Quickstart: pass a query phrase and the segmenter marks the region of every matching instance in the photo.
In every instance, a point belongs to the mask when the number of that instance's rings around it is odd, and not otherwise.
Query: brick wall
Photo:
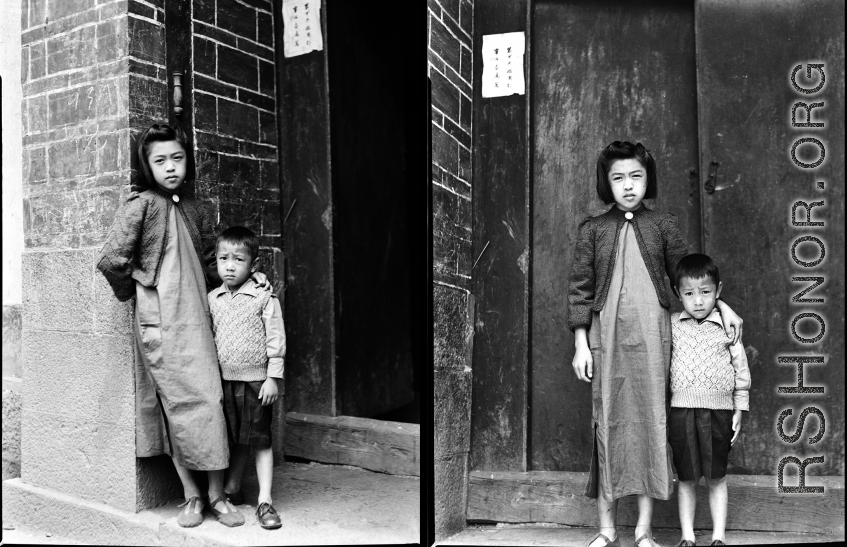
[[[176,498],[174,470],[162,466],[163,459],[135,459],[134,343],[131,331],[132,303],[118,303],[93,263],[102,241],[128,191],[132,173],[131,137],[154,121],[167,120],[163,14],[164,0],[149,2],[97,0],[22,0],[22,70],[24,242],[22,262],[22,343],[21,478],[28,483],[132,511]]]
[[[234,225],[245,225],[259,235],[265,264],[264,269],[274,281],[274,263],[280,260],[281,236],[280,191],[275,93],[274,39],[271,0],[193,0],[194,95],[198,177],[197,194],[210,198],[219,205],[219,230]]]
[[[435,472],[435,531],[437,541],[464,529],[466,499],[471,393],[471,365],[473,297],[470,293],[473,258],[471,245],[472,225],[472,62],[473,2],[468,0],[428,0],[428,66],[432,87],[432,121],[433,267],[434,330]]]

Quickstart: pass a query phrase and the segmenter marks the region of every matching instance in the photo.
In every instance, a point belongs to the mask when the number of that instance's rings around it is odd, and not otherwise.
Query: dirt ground
[[[243,487],[246,497],[245,504],[237,507],[245,515],[246,525],[233,528],[224,527],[207,511],[204,522],[196,528],[180,528],[176,522],[180,500],[174,500],[165,506],[139,513],[138,517],[153,518],[160,523],[160,538],[184,535],[183,545],[290,545],[420,543],[420,478],[390,475],[350,466],[309,463],[285,463],[274,468],[273,498],[275,507],[283,519],[283,528],[276,530],[264,530],[259,526],[255,515],[258,484],[255,475],[245,475]],[[69,523],[66,529],[36,530],[29,525],[23,526],[3,521],[4,528],[11,526],[14,530],[3,529],[3,543],[101,545],[109,543],[88,530],[83,538]],[[138,544],[127,538],[126,545]],[[128,519],[137,517],[127,514]]]

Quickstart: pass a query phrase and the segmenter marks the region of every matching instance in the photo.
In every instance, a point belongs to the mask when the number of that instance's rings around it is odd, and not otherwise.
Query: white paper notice
[[[304,54],[316,50],[323,50],[320,20],[320,0],[284,0],[282,5],[284,53],[286,58]]]
[[[513,32],[502,34],[484,35],[482,47],[483,68],[482,81],[482,97],[494,97],[507,96],[513,94],[525,94],[524,67],[525,37],[524,32]]]

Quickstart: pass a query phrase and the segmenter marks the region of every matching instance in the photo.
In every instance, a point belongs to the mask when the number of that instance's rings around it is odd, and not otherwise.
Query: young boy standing
[[[685,310],[671,315],[672,347],[670,375],[671,407],[668,422],[670,442],[679,481],[678,501],[682,538],[677,546],[693,546],[695,538],[693,528],[696,505],[696,486],[701,476],[705,476],[709,489],[709,504],[713,522],[712,545],[724,545],[728,499],[726,477],[728,454],[741,431],[742,411],[749,411],[750,374],[744,349],[740,339],[734,345],[727,337],[715,305],[722,288],[717,267],[710,257],[702,254],[690,254],[681,259],[676,266],[674,288]]]
[[[254,449],[259,487],[257,518],[262,528],[273,529],[282,527],[281,519],[272,505],[271,490],[273,467],[273,457],[271,445],[271,405],[278,397],[278,381],[282,379],[286,343],[281,308],[277,298],[271,292],[258,289],[248,280],[256,264],[259,242],[255,234],[245,227],[231,227],[217,237],[216,252],[217,271],[224,284],[209,293],[209,305],[222,377],[225,413],[232,454],[224,491],[231,502],[236,505],[244,504],[244,495],[241,490],[241,481],[251,445]]]

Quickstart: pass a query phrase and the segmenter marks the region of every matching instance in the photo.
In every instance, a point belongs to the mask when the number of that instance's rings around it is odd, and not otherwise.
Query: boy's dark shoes
[[[245,521],[244,517],[227,499],[225,495],[222,495],[215,500],[210,502],[208,509],[218,520],[218,521],[227,526],[232,527],[243,525]],[[218,510],[215,507],[219,502],[222,502],[229,512],[224,513]]]
[[[282,526],[281,518],[273,507],[267,503],[260,503],[257,509],[256,513],[258,521],[263,528],[268,529],[276,529]]]
[[[237,491],[232,493],[224,493],[233,505],[241,505],[245,503],[245,496],[242,490]]]
[[[179,505],[179,507],[187,506],[185,510],[180,512],[177,519],[178,524],[182,527],[193,527],[197,526],[203,522],[203,501],[199,496],[194,496],[187,499],[184,503]],[[200,504],[200,510],[195,513],[196,504]]]
[[[692,547],[697,546],[695,542],[690,540],[682,539],[677,545],[676,547]]]
[[[715,540],[710,543],[710,546],[725,546],[726,544],[726,543],[720,540]]]

